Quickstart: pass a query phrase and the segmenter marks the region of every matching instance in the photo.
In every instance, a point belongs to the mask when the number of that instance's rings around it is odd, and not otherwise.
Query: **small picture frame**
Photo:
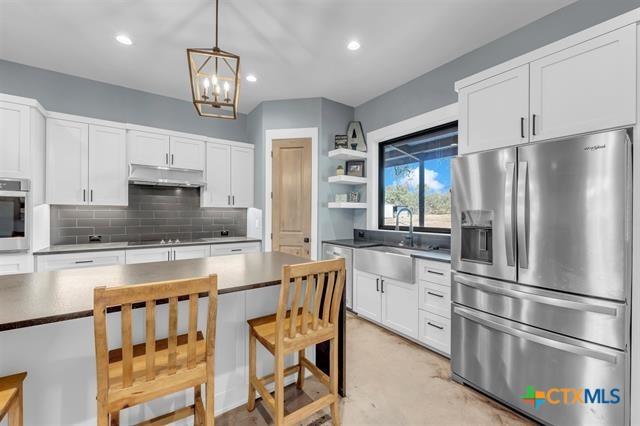
[[[360,202],[360,193],[356,191],[353,191],[349,193],[349,202],[353,203],[357,203]]]
[[[338,202],[347,202],[348,198],[348,194],[344,193],[339,193],[341,194],[335,194],[335,201]]]
[[[342,149],[340,148],[348,149],[348,139],[347,135],[335,135],[334,140],[334,148],[337,149]]]
[[[365,160],[352,160],[346,162],[346,174],[349,176],[361,177],[365,177]]]

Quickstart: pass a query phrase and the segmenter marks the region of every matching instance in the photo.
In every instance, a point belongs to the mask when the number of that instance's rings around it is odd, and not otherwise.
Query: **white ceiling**
[[[242,74],[253,73],[259,78],[257,83],[242,82],[240,110],[247,113],[264,100],[323,96],[355,107],[372,98],[575,1],[567,0],[220,0],[220,47],[240,55]],[[185,48],[190,47],[210,47],[213,40],[213,0],[0,0],[0,58],[65,73],[190,101],[190,97]],[[117,43],[113,37],[118,33],[129,34],[135,44],[128,47]],[[358,39],[363,47],[354,53],[345,48],[350,39]]]

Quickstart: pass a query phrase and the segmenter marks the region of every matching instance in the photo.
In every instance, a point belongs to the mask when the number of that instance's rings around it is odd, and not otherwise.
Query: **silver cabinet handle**
[[[231,252],[237,252],[242,251],[242,248],[239,248],[235,249],[231,249]]]
[[[95,261],[93,260],[78,260],[74,262],[76,263],[74,264],[85,264],[92,263]]]
[[[504,227],[505,231],[506,261],[508,266],[515,266],[515,250],[513,226],[513,203],[514,199],[513,194],[515,175],[515,164],[512,162],[507,162],[506,165],[505,190],[504,209],[505,223]]]
[[[235,205],[235,195],[232,195],[232,205]]]
[[[165,161],[168,166],[169,163],[169,155],[167,152],[165,156]]]
[[[475,277],[471,279],[454,272],[453,282],[457,283],[489,293],[498,294],[520,300],[528,300],[534,302],[552,306],[607,315],[614,316],[618,316],[618,311],[616,307],[604,305],[605,304],[586,303],[578,301],[541,295],[505,288],[501,286],[498,282],[488,279]]]
[[[526,212],[527,214],[526,196],[527,198],[528,162],[519,162],[517,197],[517,234],[518,244],[519,268],[528,269],[528,242]]]
[[[86,189],[83,189],[83,202],[86,202]]]
[[[173,252],[173,260],[176,260],[177,253],[174,249]]]
[[[167,252],[167,261],[170,261],[171,259],[171,252],[169,249]]]
[[[514,327],[507,326],[479,315],[468,309],[456,306],[452,309],[454,313],[469,320],[498,331],[502,333],[507,334],[544,345],[552,348],[581,356],[585,356],[601,360],[613,364],[617,364],[618,358],[614,353],[603,350],[597,350],[560,341],[532,332],[520,330]]]
[[[232,196],[228,195],[228,205],[231,205],[231,197]]]
[[[535,137],[536,135],[536,114],[532,114],[532,133]]]
[[[379,283],[380,279],[378,278],[376,278],[376,290],[378,293],[379,289]]]
[[[428,273],[435,275],[444,276],[444,273],[442,272],[435,271],[431,270],[427,270]]]
[[[384,293],[384,279],[381,279],[380,282],[380,289],[381,293]]]
[[[437,297],[442,298],[445,297],[441,294],[434,293],[430,291],[427,291],[427,294]]]
[[[174,154],[171,154],[171,165],[175,164],[174,163]]]
[[[443,331],[444,327],[440,326],[437,325],[429,321],[428,320],[427,324],[432,327],[436,328]]]
[[[524,139],[525,137],[524,126],[525,118],[523,117],[521,117],[520,120],[521,138]]]
[[[91,189],[90,192],[90,201],[93,202],[93,189]]]

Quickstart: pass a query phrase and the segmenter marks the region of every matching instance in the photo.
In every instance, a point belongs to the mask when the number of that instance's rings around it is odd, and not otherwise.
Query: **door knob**
[[[305,237],[303,241],[305,242],[303,243],[308,243],[310,242],[310,238],[309,237]]]

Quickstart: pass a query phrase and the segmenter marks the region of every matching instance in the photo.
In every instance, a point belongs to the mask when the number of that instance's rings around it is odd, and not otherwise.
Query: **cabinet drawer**
[[[211,246],[211,256],[238,254],[254,252],[260,252],[261,248],[261,244],[258,242],[253,242],[251,243],[245,243],[215,244]]]
[[[451,299],[450,294],[450,286],[446,285],[437,284],[425,281],[419,281],[420,293],[420,303],[419,308],[428,311],[438,314],[446,318],[450,318],[450,303]]]
[[[421,280],[428,281],[434,283],[450,286],[450,273],[451,269],[450,264],[442,262],[425,260],[421,260],[417,263],[418,273],[418,278]]]
[[[420,310],[419,313],[419,340],[425,344],[447,355],[447,357],[450,353],[451,327],[450,320],[441,316]]]
[[[125,251],[121,250],[117,251],[109,251],[65,254],[53,255],[42,255],[37,257],[37,269],[39,272],[44,271],[53,271],[67,269],[71,269],[102,266],[116,265],[125,263]]]

